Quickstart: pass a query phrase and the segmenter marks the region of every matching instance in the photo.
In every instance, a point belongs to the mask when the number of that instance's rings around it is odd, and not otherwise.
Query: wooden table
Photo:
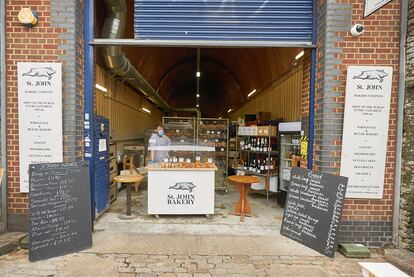
[[[141,182],[144,178],[145,177],[139,174],[134,174],[136,175],[121,175],[114,177],[114,181],[119,183],[123,183],[126,185],[127,193],[126,210],[126,214],[119,214],[117,218],[125,220],[130,220],[135,218],[138,216],[131,213],[131,186]]]
[[[250,189],[252,183],[256,183],[260,182],[260,178],[256,176],[244,176],[234,175],[228,177],[228,180],[236,184],[240,194],[240,197],[238,203],[236,204],[234,212],[232,214],[240,216],[240,221],[244,221],[244,217],[246,216],[250,217],[254,215],[251,214],[251,208],[247,196]]]

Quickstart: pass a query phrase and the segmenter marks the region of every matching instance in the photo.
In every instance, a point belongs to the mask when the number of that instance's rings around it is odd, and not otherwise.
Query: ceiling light
[[[222,119],[222,117],[219,117],[219,119]]]
[[[143,111],[149,114],[151,114],[151,111],[150,110],[146,108],[142,108]]]
[[[227,112],[230,113],[234,110],[230,108]]]
[[[304,54],[304,51],[302,51],[294,58],[297,60],[301,58]]]
[[[100,90],[106,93],[108,91],[107,88],[104,87],[98,84],[95,84],[95,87]]]
[[[199,78],[201,77],[201,72],[199,71],[196,72],[196,77]]]
[[[196,97],[199,98],[200,96],[200,94],[197,94]]]
[[[255,92],[256,94],[256,89],[255,89],[249,93],[248,96],[249,97],[251,97]]]
[[[196,107],[199,107],[199,104],[197,104]]]

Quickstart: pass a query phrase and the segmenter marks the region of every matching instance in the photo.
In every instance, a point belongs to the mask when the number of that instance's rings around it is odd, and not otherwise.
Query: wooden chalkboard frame
[[[89,168],[89,163],[85,161],[80,162],[58,163],[30,164],[29,169],[29,260],[34,261],[41,260],[64,255],[86,249],[92,247],[92,229]]]
[[[335,252],[337,245],[338,234],[340,226],[340,220],[348,181],[347,177],[333,175],[296,167],[291,170],[291,178],[289,186],[281,229],[281,234],[304,245],[309,247],[328,257],[334,257]]]

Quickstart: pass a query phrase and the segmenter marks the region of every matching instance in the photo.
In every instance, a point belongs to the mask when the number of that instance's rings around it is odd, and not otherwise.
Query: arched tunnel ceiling
[[[302,49],[295,48],[201,48],[200,67],[201,74],[200,85],[200,106],[203,116],[211,117],[226,116],[229,108],[237,109],[247,101],[247,94],[256,88],[258,94],[280,77],[291,68],[296,56]],[[197,48],[141,47],[124,46],[123,50],[134,66],[172,107],[194,108],[196,104],[196,84]],[[133,38],[133,0],[127,0],[128,11],[125,38]],[[105,16],[104,12],[96,12],[97,34]],[[97,3],[96,11],[103,11],[105,7]],[[102,63],[98,56],[97,62]]]

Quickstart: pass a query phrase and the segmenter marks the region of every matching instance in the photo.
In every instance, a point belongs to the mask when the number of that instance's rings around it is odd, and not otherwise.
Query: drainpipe
[[[400,201],[401,177],[402,151],[403,133],[404,111],[405,90],[406,88],[405,82],[406,74],[406,39],[407,35],[408,5],[408,0],[402,0],[400,14],[401,12],[400,37],[400,52],[399,75],[399,84],[397,108],[397,126],[396,149],[395,177],[394,192],[392,236],[392,241],[394,245],[399,245],[399,238],[398,234],[399,230]]]
[[[308,139],[309,137],[308,146],[308,163],[307,167],[311,170],[313,169],[314,139],[314,122],[315,110],[314,112],[315,106],[315,92],[316,70],[317,46],[316,47],[317,39],[317,35],[318,13],[318,1],[314,0],[313,3],[313,19],[312,24],[313,28],[312,33],[312,38],[311,61],[310,85],[309,106],[309,134]]]
[[[146,98],[150,100],[162,110],[162,111],[167,112],[171,110],[171,108],[167,102],[159,95],[138,71],[137,71],[123,52],[120,46],[106,46],[102,48],[103,58],[107,67],[113,74],[118,76],[123,79],[135,88],[143,93]],[[105,19],[101,34],[101,38],[114,39],[122,38],[125,30],[127,8],[124,0],[104,0],[108,15]]]
[[[0,105],[1,105],[0,117],[1,125],[0,127],[1,131],[1,166],[3,170],[3,174],[1,182],[1,215],[2,231],[6,231],[7,227],[7,180],[6,175],[7,163],[6,154],[7,156],[6,137],[7,132],[6,125],[6,102],[7,100],[6,91],[6,30],[5,26],[6,20],[6,13],[5,11],[6,5],[5,1],[1,1],[0,13],[0,24],[1,28],[0,32],[1,36],[0,41],[0,52],[1,54],[0,59],[1,63],[0,68],[1,75],[0,79],[1,85],[0,84],[1,101]]]

